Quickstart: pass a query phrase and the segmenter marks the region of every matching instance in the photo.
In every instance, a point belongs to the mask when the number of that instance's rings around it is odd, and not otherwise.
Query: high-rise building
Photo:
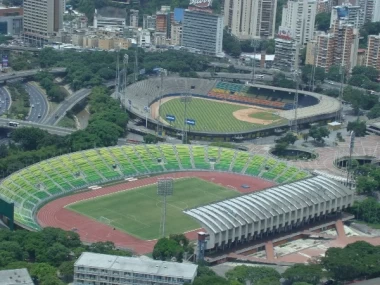
[[[291,71],[295,66],[296,52],[297,44],[296,39],[292,38],[290,29],[286,28],[280,27],[279,31],[275,39],[275,56],[273,64],[274,67],[284,71]]]
[[[374,0],[375,3],[374,4],[372,19],[371,21],[374,22],[379,22],[380,20],[380,0]]]
[[[156,28],[156,15],[150,15],[144,14],[143,17],[143,29],[155,30]]]
[[[157,12],[156,13],[156,32],[162,32],[166,34],[166,38],[170,40],[171,34],[170,36],[171,30],[171,24],[174,20],[174,12],[170,12],[170,6],[161,6],[161,10]]]
[[[182,45],[188,48],[198,50],[204,54],[215,56],[222,56],[223,54],[222,50],[223,32],[223,18],[221,15],[198,11],[185,10],[184,15]]]
[[[224,22],[231,32],[234,35],[240,39],[263,38],[274,38],[276,14],[277,0],[242,0],[238,1],[230,0],[224,0]]]
[[[331,28],[329,33],[321,33],[316,36],[317,53],[316,66],[324,68],[327,72],[332,65],[343,66],[349,71],[357,65],[357,59],[359,40],[359,31],[352,25],[337,21]]]
[[[99,9],[95,9],[93,24],[94,28],[113,27],[124,28],[126,25],[126,19],[127,15],[125,10],[112,7],[106,7]]]
[[[380,34],[378,35],[370,35],[368,38],[368,44],[366,60],[365,66],[371,66],[377,69],[378,70],[380,70]]]
[[[23,8],[21,7],[7,7],[9,8],[4,8],[0,9],[0,34],[13,36],[14,35],[20,35],[23,31]]]
[[[182,23],[181,23],[174,21],[171,26],[171,44],[174,45],[178,45],[178,46],[182,45],[182,34],[183,30]]]
[[[340,6],[334,6],[331,12],[330,27],[331,28],[336,21],[343,21],[347,24],[353,25],[357,29],[363,26],[365,22],[365,18],[363,10],[359,5],[352,5],[349,3],[345,3]]]
[[[52,39],[63,26],[63,15],[64,13],[62,0],[24,0],[23,6],[24,8],[24,34],[25,40],[28,40],[37,45],[42,45],[50,39]]]
[[[299,44],[304,45],[309,41],[313,39],[314,33],[314,29],[316,12],[316,8],[317,4],[315,0],[289,0],[283,8],[282,17],[281,27],[288,28],[291,32],[295,41]]]
[[[139,22],[139,10],[131,9],[130,8],[129,19],[129,26],[136,27],[137,29]]]

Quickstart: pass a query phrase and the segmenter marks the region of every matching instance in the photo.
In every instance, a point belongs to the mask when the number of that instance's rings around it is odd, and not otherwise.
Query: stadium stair
[[[176,158],[178,162],[179,167],[182,171],[184,169],[180,158],[178,152],[177,148],[174,146],[173,145],[173,150]]]
[[[250,161],[252,157],[248,152],[237,152],[237,156],[236,157],[235,162],[231,171],[237,173],[244,173],[249,164]]]
[[[150,172],[149,171],[142,161],[139,158],[135,153],[134,150],[128,147],[121,147],[121,151],[127,156],[130,162],[138,172],[138,173],[142,174],[146,174]]]
[[[224,171],[228,171],[230,167],[232,161],[235,154],[235,150],[226,148],[219,148],[219,158],[217,162],[215,164],[215,170]]]
[[[165,168],[169,170],[169,171],[174,170],[179,170],[180,168],[180,163],[178,158],[176,154],[172,145],[162,144],[160,145],[158,145],[158,147],[161,151],[165,160]]]
[[[195,164],[196,168],[209,170],[210,168],[210,163],[208,159],[206,162],[206,154],[207,150],[205,147],[197,146],[191,146],[192,150],[193,157],[194,161],[194,166]]]
[[[191,169],[195,168],[194,165],[194,164],[191,158],[190,149],[188,146],[189,145],[176,145],[175,148],[178,156],[181,162],[182,168],[185,169]]]
[[[121,147],[112,147],[114,148],[109,148],[107,149],[111,155],[112,158],[116,161],[118,161],[118,164],[121,171],[125,177],[135,176],[138,172],[138,171],[133,165],[127,156],[122,152]]]
[[[234,155],[230,164],[228,171],[231,172],[236,160],[237,154],[238,152],[235,151]]]

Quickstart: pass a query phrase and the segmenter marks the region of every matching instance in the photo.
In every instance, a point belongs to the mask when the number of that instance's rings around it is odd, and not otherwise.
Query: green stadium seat
[[[219,151],[220,149],[216,147],[208,147],[207,149],[207,153],[209,160],[213,159],[214,161],[218,161],[220,156]]]
[[[159,146],[161,150],[164,155],[165,161],[166,162],[164,165],[167,170],[178,170],[180,169],[175,153],[172,145],[167,145],[163,144]]]
[[[134,167],[138,172],[142,174],[149,173],[149,171],[145,166],[144,164],[136,154],[133,149],[133,148],[125,146],[126,147],[122,147],[122,151],[126,154]]]
[[[235,160],[232,170],[232,172],[239,173],[241,173],[243,170],[249,159],[250,155],[249,153],[245,152],[238,152],[236,157]]]
[[[279,183],[283,183],[295,175],[299,170],[299,169],[293,166],[292,166],[288,168],[287,168],[281,176],[276,179],[277,182]]]
[[[262,174],[262,177],[267,179],[269,180],[273,180],[283,172],[287,167],[286,163],[282,162],[279,163],[273,167],[268,171],[267,171]]]
[[[228,171],[231,163],[233,159],[235,152],[235,150],[224,148],[222,148],[221,151],[220,159],[215,164],[214,169],[222,171]]]
[[[153,158],[150,154],[145,146],[135,146],[134,148],[137,153],[142,161],[143,161],[144,165],[148,168],[150,172],[162,172],[163,170],[162,166],[158,163],[157,159]]]
[[[208,162],[206,162],[205,149],[204,147],[200,146],[191,146],[193,158],[194,163],[196,168],[201,169],[210,169],[210,163]]]
[[[131,176],[135,176],[137,173],[129,161],[127,157],[122,151],[120,147],[115,147],[113,148],[109,148],[110,153],[116,158],[119,163],[119,167],[120,167],[123,174],[128,177]]]
[[[90,183],[96,183],[102,181],[102,178],[96,171],[80,153],[73,153],[68,155],[67,155],[78,168],[84,175],[86,180]]]
[[[114,179],[120,176],[120,175],[117,171],[113,170],[112,165],[108,165],[102,158],[103,157],[98,154],[98,152],[94,150],[93,150],[83,152],[82,153],[88,160],[95,169],[100,174],[107,179]]]
[[[260,155],[254,155],[254,156],[251,160],[245,172],[245,174],[255,176],[259,175],[263,164],[265,160],[265,157]]]
[[[185,169],[192,169],[193,167],[191,161],[191,157],[189,147],[186,145],[176,145],[177,152],[182,166]]]

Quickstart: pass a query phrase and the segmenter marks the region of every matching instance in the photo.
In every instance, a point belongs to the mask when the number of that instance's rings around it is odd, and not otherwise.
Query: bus
[[[8,123],[10,125],[8,126],[17,127],[19,126],[19,123],[18,122],[14,122],[12,121]]]

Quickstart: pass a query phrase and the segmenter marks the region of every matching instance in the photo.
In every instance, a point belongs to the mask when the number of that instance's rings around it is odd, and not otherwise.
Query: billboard
[[[212,4],[212,0],[190,0],[190,1],[189,5],[192,6],[200,7],[201,8],[210,7]]]
[[[277,36],[280,38],[287,39],[291,39],[293,38],[293,34],[290,28],[281,26],[280,25]]]
[[[8,67],[8,56],[7,55],[3,55],[2,58],[2,65],[4,68]]]
[[[3,216],[7,218],[8,222],[7,224],[12,231],[14,228],[14,205],[13,203],[9,203],[4,200],[3,201],[0,197],[0,217]]]

